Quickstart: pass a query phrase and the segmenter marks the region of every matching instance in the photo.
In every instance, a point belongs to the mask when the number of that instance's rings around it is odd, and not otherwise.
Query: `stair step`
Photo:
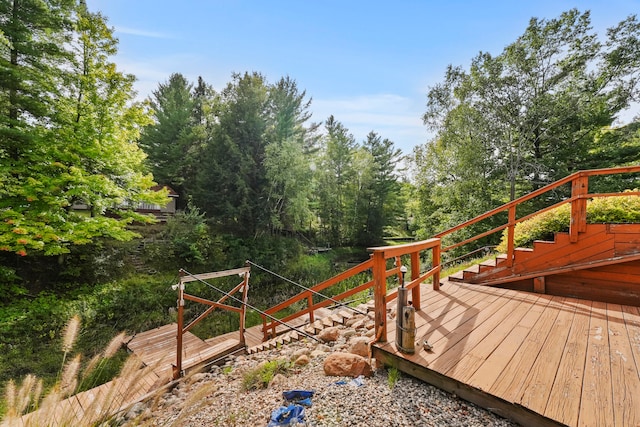
[[[490,271],[496,268],[495,265],[481,264],[479,264],[479,268],[478,272],[481,273],[488,271]]]
[[[330,316],[322,319],[321,320],[322,324],[326,327],[332,327],[334,326],[334,322],[332,317]]]

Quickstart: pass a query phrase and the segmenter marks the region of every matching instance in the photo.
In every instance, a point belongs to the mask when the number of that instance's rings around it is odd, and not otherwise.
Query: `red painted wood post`
[[[263,323],[263,342],[267,341],[268,339],[268,332],[267,321],[267,317],[264,315],[262,315]]]
[[[378,337],[378,342],[387,342],[386,319],[386,263],[384,253],[383,251],[375,251],[373,254],[373,272],[374,292],[375,314],[375,336]]]
[[[315,319],[314,317],[313,302],[313,294],[309,291],[307,298],[307,302],[309,313],[309,323],[314,323]]]
[[[411,264],[411,279],[412,281],[418,278],[420,274],[420,263],[419,252],[415,251],[410,254]],[[417,286],[412,289],[412,303],[416,311],[421,309],[420,290],[420,286]]]
[[[439,238],[437,245],[432,248],[432,267],[440,267],[441,263],[441,241]],[[433,283],[433,290],[440,291],[440,270],[434,273],[432,277]]]
[[[177,379],[180,378],[182,369],[183,337],[183,326],[184,322],[183,318],[184,312],[184,283],[182,280],[183,273],[181,272],[180,280],[178,286],[178,296],[177,305],[178,305],[177,332],[176,364],[173,374],[173,379]]]
[[[570,229],[569,233],[571,242],[577,242],[579,232],[586,232],[586,206],[587,202],[586,198],[579,197],[588,194],[588,176],[579,176],[572,181],[572,192],[571,213]]]
[[[515,246],[514,242],[515,232],[516,210],[516,205],[509,206],[508,215],[508,226],[507,231],[508,235],[507,248],[507,257],[506,262],[508,267],[513,266],[514,252]]]
[[[241,306],[239,325],[239,342],[241,345],[245,345],[245,326],[246,306],[248,295],[249,279],[250,273],[245,271],[244,278],[243,291],[242,300],[243,302]]]

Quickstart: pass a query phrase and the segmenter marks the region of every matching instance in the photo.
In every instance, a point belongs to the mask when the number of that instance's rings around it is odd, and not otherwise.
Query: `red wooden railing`
[[[397,290],[387,293],[387,278],[396,274],[400,277],[400,260],[402,256],[410,256],[411,274],[410,282],[406,287],[412,290],[412,303],[416,310],[420,310],[420,300],[419,285],[432,277],[434,290],[439,290],[441,262],[441,254],[501,231],[507,229],[507,249],[506,258],[507,266],[512,266],[514,255],[514,237],[516,224],[566,203],[571,203],[570,239],[574,242],[578,240],[580,232],[586,231],[586,203],[588,198],[617,196],[640,195],[638,191],[619,193],[589,193],[589,177],[640,172],[640,166],[623,167],[580,171],[442,232],[427,240],[403,245],[368,248],[372,255],[369,260],[311,288],[266,311],[270,316],[300,301],[306,300],[307,307],[282,319],[268,322],[266,316],[263,316],[264,340],[275,335],[277,325],[307,314],[313,323],[313,310],[329,305],[336,300],[341,300],[361,291],[374,287],[376,341],[386,341],[386,304],[397,296]],[[560,202],[518,218],[516,208],[526,202],[567,184],[571,184],[571,196]],[[314,303],[312,291],[319,292],[366,270],[371,270],[373,280],[336,296],[329,300]],[[466,239],[442,247],[442,239],[447,236],[452,239],[455,232],[495,216],[507,210],[508,218],[506,223]],[[423,251],[432,251],[432,266],[427,272],[420,274],[420,256]],[[387,269],[387,259],[395,258],[394,267]]]
[[[217,308],[238,313],[239,315],[239,344],[245,345],[245,320],[247,304],[247,294],[249,285],[250,267],[246,267],[230,270],[198,274],[194,275],[187,273],[183,270],[180,271],[180,279],[177,285],[178,295],[177,338],[176,361],[173,373],[173,378],[176,379],[182,374],[182,357],[183,335],[209,315]],[[213,301],[187,293],[185,287],[187,283],[196,281],[203,282],[210,279],[225,277],[239,275],[242,277],[242,281],[230,291],[225,293],[219,300]],[[184,326],[184,310],[185,300],[188,300],[209,306],[206,310],[188,324]],[[232,306],[225,303],[229,298],[240,301],[239,307]],[[233,296],[236,293],[241,293],[241,297],[237,298]]]

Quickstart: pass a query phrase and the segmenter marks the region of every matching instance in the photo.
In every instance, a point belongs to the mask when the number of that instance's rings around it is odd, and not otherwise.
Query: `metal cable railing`
[[[260,315],[268,317],[272,320],[276,321],[282,324],[288,328],[294,330],[304,336],[312,339],[318,342],[322,342],[319,339],[312,335],[299,328],[282,321],[271,315],[245,302],[230,294],[199,278],[195,275],[189,272],[184,269],[180,269],[180,272],[191,277],[197,281],[202,283],[218,292],[235,301],[259,313]]]
[[[295,282],[292,280],[282,276],[257,264],[247,260],[246,262],[289,283],[294,285],[300,288],[310,292],[325,299],[335,303],[337,307],[340,306],[360,314],[366,315],[367,313],[357,309],[349,306],[347,302],[340,301],[316,291],[311,288],[305,287],[305,286]]]

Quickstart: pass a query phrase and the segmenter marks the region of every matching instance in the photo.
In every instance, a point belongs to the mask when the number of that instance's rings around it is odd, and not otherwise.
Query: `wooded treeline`
[[[144,129],[140,142],[147,155],[155,179],[179,192],[183,207],[198,207],[217,231],[253,238],[276,233],[300,234],[318,246],[364,245],[382,243],[386,227],[394,227],[403,214],[398,167],[402,155],[393,143],[372,131],[360,144],[333,115],[321,124],[310,122],[310,100],[291,77],[284,77],[274,83],[268,83],[263,75],[255,73],[234,74],[231,82],[218,93],[200,78],[195,86],[179,73],[174,74],[153,93],[151,103],[155,123]]]
[[[195,238],[226,235],[254,242],[272,236],[291,236],[311,246],[373,246],[392,234],[425,238],[577,170],[637,163],[640,158],[640,132],[637,119],[624,127],[613,127],[617,115],[637,100],[640,74],[640,25],[633,15],[602,34],[593,32],[589,12],[569,11],[552,20],[533,18],[521,36],[497,55],[480,52],[467,69],[450,65],[442,82],[428,89],[424,123],[436,136],[410,153],[401,153],[390,140],[372,130],[364,141],[357,141],[336,116],[313,122],[310,111],[312,100],[289,75],[270,83],[260,72],[236,73],[224,88],[212,88],[202,77],[193,83],[177,71],[161,83],[146,102],[138,102],[132,87],[134,76],[122,74],[111,60],[118,47],[104,16],[88,11],[83,0],[2,0],[0,4],[0,250],[5,278],[18,256],[58,255],[107,239],[133,239],[129,223],[143,220],[130,209],[140,202],[162,203],[163,195],[149,190],[155,182],[176,189],[191,234],[180,235],[180,244],[202,256]],[[639,187],[635,180],[601,183],[603,191]],[[73,209],[78,203],[89,207],[89,215]],[[210,237],[207,246],[219,241]]]

